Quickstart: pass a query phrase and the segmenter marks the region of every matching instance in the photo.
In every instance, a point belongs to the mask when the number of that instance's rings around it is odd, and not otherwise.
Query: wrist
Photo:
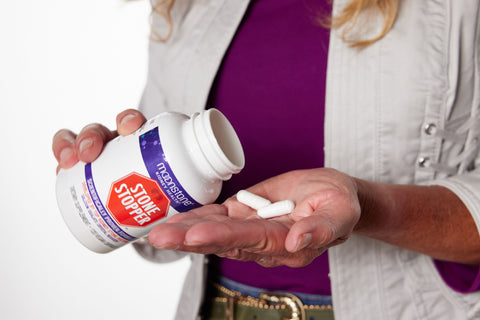
[[[394,211],[397,207],[395,199],[390,191],[390,185],[377,183],[360,179],[354,178],[354,180],[357,186],[357,195],[361,210],[360,218],[354,229],[354,234],[365,236],[377,239],[383,239],[390,228],[395,225],[395,213]]]

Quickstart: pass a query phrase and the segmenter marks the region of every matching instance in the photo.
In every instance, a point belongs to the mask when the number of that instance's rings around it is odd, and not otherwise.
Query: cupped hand
[[[294,201],[296,206],[291,214],[270,219],[262,219],[256,215],[256,211],[239,202],[233,196],[221,205],[215,204],[209,205],[173,216],[166,223],[158,225],[150,232],[149,241],[154,247],[206,254],[213,254],[234,259],[254,261],[268,267],[283,265],[294,267],[300,267],[306,265],[330,247],[346,241],[360,217],[360,208],[355,181],[347,175],[332,169],[316,169],[292,171],[264,181],[247,190],[268,199],[273,202],[288,199]]]
[[[78,135],[67,129],[60,130],[54,135],[52,143],[52,150],[58,163],[57,172],[62,168],[67,169],[75,165],[79,160],[87,163],[95,160],[101,153],[105,144],[118,135],[128,135],[138,129],[146,120],[142,113],[133,109],[128,109],[118,114],[116,118],[117,130],[113,131],[102,125],[97,123],[90,124],[84,127]]]

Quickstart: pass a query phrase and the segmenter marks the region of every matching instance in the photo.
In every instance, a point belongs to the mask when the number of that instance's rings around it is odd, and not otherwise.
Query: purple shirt
[[[435,260],[434,263],[441,276],[447,285],[456,291],[462,293],[469,293],[474,292],[480,290],[480,267],[476,265],[468,265],[456,263]]]
[[[267,178],[295,169],[323,167],[323,138],[325,85],[329,32],[315,22],[319,1],[277,0],[263,0],[253,2],[223,62],[212,92],[209,107],[215,106],[221,110],[231,122],[238,134],[244,148],[246,163],[244,170],[225,183],[222,190],[221,200]],[[242,262],[226,259],[219,259],[217,266],[221,274],[237,282],[266,289],[330,295],[327,254],[323,254],[308,266],[301,268],[278,267],[265,269],[254,262]]]
[[[236,130],[244,148],[246,159],[245,169],[225,183],[219,201],[223,200],[237,192],[270,177],[295,169],[323,167],[324,103],[329,31],[319,26],[315,19],[320,15],[330,12],[324,1],[312,0],[262,0],[253,1],[224,59],[211,92],[208,107],[217,107],[227,116]],[[327,254],[323,254],[303,268],[292,268],[286,267],[264,268],[253,262],[243,262],[219,258],[213,260],[217,272],[237,282],[260,288],[326,295],[331,295]],[[473,280],[478,275],[478,267],[467,268],[457,264],[436,262],[447,283],[458,291],[467,292],[477,290],[480,286],[480,275],[472,287]]]

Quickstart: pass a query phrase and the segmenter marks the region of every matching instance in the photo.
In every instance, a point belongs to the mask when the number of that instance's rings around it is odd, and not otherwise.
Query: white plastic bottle
[[[136,132],[129,136],[118,137],[107,144],[99,158],[90,164],[80,162],[70,169],[60,171],[57,177],[56,192],[58,206],[69,229],[82,244],[91,250],[100,253],[106,253],[144,236],[157,224],[162,222],[172,215],[214,202],[220,193],[222,182],[241,170],[245,162],[242,146],[232,126],[223,114],[216,109],[210,109],[189,117],[183,114],[171,112],[163,113],[148,121]]]

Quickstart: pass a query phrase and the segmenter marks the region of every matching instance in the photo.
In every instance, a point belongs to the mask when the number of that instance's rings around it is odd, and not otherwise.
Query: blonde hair
[[[343,27],[341,34],[343,40],[356,47],[365,47],[377,41],[386,35],[392,28],[397,16],[399,0],[352,0],[345,6],[339,14],[335,15],[327,25],[332,28],[338,28]],[[359,23],[359,19],[362,13],[366,13],[367,18],[375,11],[379,11],[383,18],[383,24],[380,31],[375,35],[369,38],[363,39],[357,39],[354,35]]]
[[[399,0],[351,0],[338,14],[331,18],[324,16],[319,17],[320,24],[326,27],[336,29],[342,28],[341,35],[344,41],[348,42],[351,46],[358,47],[365,47],[375,42],[385,36],[391,29],[395,21],[397,14]],[[171,13],[172,8],[176,0],[152,0],[152,8],[151,17],[158,15],[164,18],[170,29],[164,35],[160,34],[156,28],[152,26],[151,35],[151,39],[155,41],[166,42],[170,37],[172,32],[173,24]],[[359,18],[361,14],[366,13],[368,17],[372,11],[379,11],[383,18],[383,24],[379,33],[367,39],[358,39],[352,36],[359,24]]]
[[[173,23],[171,15],[171,11],[174,4],[175,0],[151,0],[152,5],[152,9],[150,17],[152,21],[155,15],[161,16],[169,26],[168,30],[166,34],[160,34],[158,30],[156,29],[151,21],[151,31],[150,36],[151,40],[156,41],[165,42],[170,38],[173,28]]]

